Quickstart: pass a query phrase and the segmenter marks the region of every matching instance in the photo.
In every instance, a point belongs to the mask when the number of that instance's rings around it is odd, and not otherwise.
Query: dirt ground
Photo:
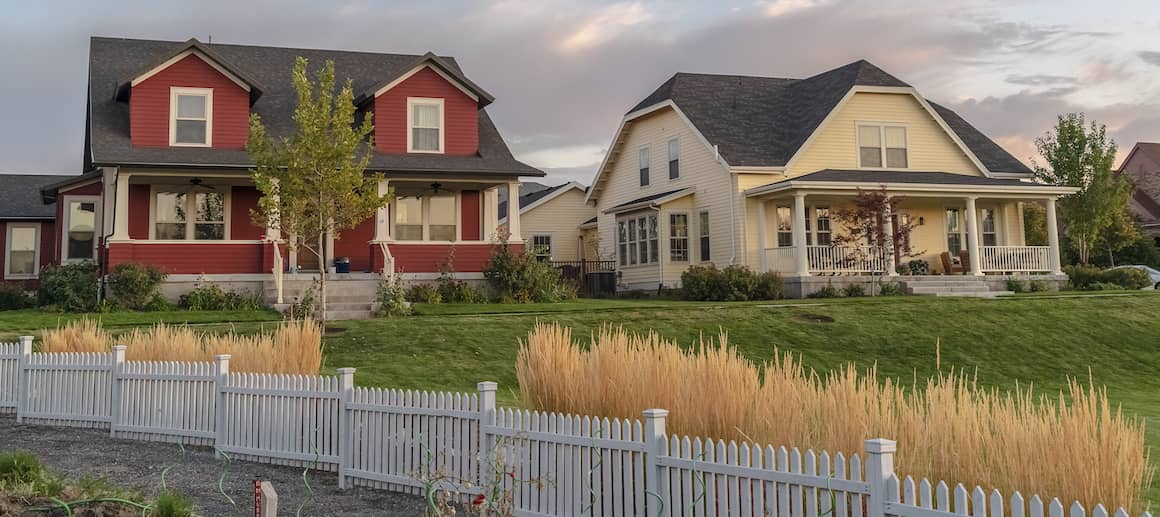
[[[186,446],[184,455],[179,445],[109,438],[108,431],[75,428],[20,425],[10,416],[0,416],[0,451],[26,450],[35,453],[49,469],[73,477],[87,474],[104,477],[114,484],[128,488],[139,488],[151,496],[160,491],[162,471],[171,466],[165,477],[167,485],[192,499],[198,507],[197,514],[208,517],[253,515],[253,496],[252,481],[255,477],[271,482],[278,495],[279,515],[294,515],[302,504],[302,516],[415,516],[423,514],[423,500],[416,496],[362,488],[338,490],[336,473],[311,471],[306,476],[313,491],[312,496],[303,482],[303,468],[234,461],[225,466],[224,491],[236,504],[232,504],[218,491],[218,482],[223,470],[223,461],[216,459],[211,448]]]

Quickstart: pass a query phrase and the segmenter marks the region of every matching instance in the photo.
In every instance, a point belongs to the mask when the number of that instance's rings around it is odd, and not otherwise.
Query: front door
[[[319,271],[319,257],[312,251],[303,247],[298,250],[297,255],[297,263],[299,271]]]

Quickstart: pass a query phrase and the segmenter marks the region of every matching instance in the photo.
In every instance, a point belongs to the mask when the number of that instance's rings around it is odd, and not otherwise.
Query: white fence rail
[[[888,272],[892,264],[885,248],[876,246],[830,246],[812,245],[807,247],[807,255],[810,272],[838,274],[852,273],[861,274]]]
[[[692,516],[867,517],[1087,517],[1087,511],[1077,502],[1066,507],[1060,500],[1025,499],[1017,491],[1007,500],[998,492],[956,486],[952,492],[946,483],[898,478],[893,465],[895,443],[884,439],[866,440],[864,456],[669,435],[665,428],[667,410],[645,410],[642,420],[624,420],[496,408],[494,383],[481,382],[477,393],[441,393],[353,387],[354,369],[340,369],[335,377],[229,373],[229,356],[219,356],[214,363],[125,363],[123,346],[100,354],[33,354],[31,338],[21,338],[20,344],[0,344],[0,408],[15,408],[18,421],[108,428],[113,436],[212,445],[221,453],[259,461],[306,465],[337,471],[340,488],[355,484],[415,493],[435,487],[452,491],[466,504],[484,498],[523,516],[590,515],[595,517],[639,515]],[[1091,517],[1109,517],[1103,505],[1091,509]],[[1129,517],[1120,508],[1114,517]]]
[[[1050,246],[982,246],[980,267],[983,272],[1050,272],[1052,267],[1050,258],[1051,250]]]

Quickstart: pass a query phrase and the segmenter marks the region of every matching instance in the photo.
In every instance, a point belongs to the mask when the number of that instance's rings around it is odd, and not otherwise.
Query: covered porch
[[[1055,205],[1056,198],[1071,193],[1074,189],[1009,180],[937,172],[860,171],[822,171],[745,190],[747,209],[752,210],[750,219],[756,228],[756,262],[759,270],[777,272],[786,277],[866,275],[880,276],[919,275],[1062,275]],[[898,200],[893,208],[886,202],[877,216],[877,233],[895,237],[876,242],[871,237],[852,243],[841,221],[842,210],[850,210],[860,192],[874,191]],[[1023,207],[1030,202],[1046,206],[1048,243],[1029,244],[1024,233]]]

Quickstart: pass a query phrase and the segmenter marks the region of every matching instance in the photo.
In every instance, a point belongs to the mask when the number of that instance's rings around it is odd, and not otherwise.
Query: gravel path
[[[27,450],[35,453],[48,468],[72,477],[88,474],[105,477],[112,483],[129,488],[138,487],[152,495],[160,489],[161,473],[167,466],[176,465],[166,473],[166,483],[194,500],[201,516],[252,515],[253,492],[252,481],[255,477],[271,482],[278,494],[280,515],[294,515],[298,506],[310,496],[302,480],[303,469],[290,467],[236,461],[229,464],[224,484],[226,493],[238,503],[236,508],[219,493],[217,484],[222,471],[222,462],[214,458],[212,448],[186,446],[184,461],[180,447],[173,444],[117,439],[111,439],[106,431],[78,428],[18,425],[13,416],[0,416],[0,451]],[[311,472],[307,476],[315,494],[302,510],[302,516],[346,516],[423,515],[423,501],[420,497],[371,489],[357,488],[340,491],[337,487],[337,476],[333,472]]]

